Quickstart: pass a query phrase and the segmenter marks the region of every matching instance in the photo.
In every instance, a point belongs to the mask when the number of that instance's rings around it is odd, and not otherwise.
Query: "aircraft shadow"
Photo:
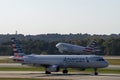
[[[88,76],[92,76],[94,74],[78,74],[80,73],[76,74],[54,74],[56,73],[51,74],[47,74],[41,73],[45,75],[35,76],[38,77],[48,77],[61,76],[84,76],[82,75]]]

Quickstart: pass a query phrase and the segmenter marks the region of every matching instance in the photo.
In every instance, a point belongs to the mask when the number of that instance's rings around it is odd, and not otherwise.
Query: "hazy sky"
[[[68,34],[71,33],[80,33],[99,34],[109,34],[116,33],[116,34],[120,33],[120,0],[0,0],[0,34],[5,34],[9,33],[11,34],[15,33],[16,29],[18,32],[18,33],[27,34],[37,34],[56,33]]]

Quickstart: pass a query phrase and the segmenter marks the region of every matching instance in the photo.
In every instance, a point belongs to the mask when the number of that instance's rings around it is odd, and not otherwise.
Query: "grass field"
[[[0,59],[0,63],[13,63],[15,62],[11,59],[7,58],[2,58],[4,59]]]
[[[0,67],[0,71],[44,71],[44,68],[42,67]]]
[[[120,59],[106,59],[110,65],[120,65]]]

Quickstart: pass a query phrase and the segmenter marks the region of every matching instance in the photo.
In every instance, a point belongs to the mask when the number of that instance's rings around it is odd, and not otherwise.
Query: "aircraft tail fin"
[[[89,44],[85,49],[86,52],[93,52],[95,48],[96,42],[95,38],[94,40],[89,43]]]
[[[21,60],[21,58],[25,55],[22,50],[22,49],[19,44],[17,40],[15,39],[17,38],[11,38],[11,41],[14,54],[13,60]]]

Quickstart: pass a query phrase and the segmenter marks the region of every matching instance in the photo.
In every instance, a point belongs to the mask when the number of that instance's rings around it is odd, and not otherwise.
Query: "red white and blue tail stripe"
[[[22,58],[25,54],[23,52],[18,42],[15,38],[11,38],[11,41],[14,54],[13,60],[18,62],[21,61],[19,62],[23,61]]]
[[[95,38],[85,49],[85,52],[90,53],[94,51],[96,43],[96,42]]]

